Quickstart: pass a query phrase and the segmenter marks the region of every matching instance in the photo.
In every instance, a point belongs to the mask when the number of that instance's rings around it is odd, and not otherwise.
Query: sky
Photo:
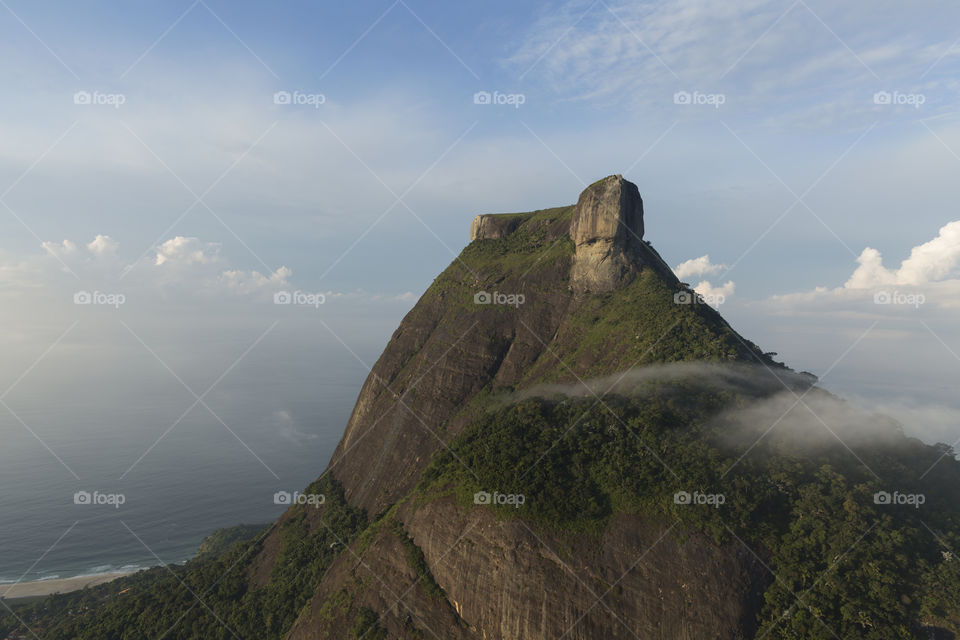
[[[403,315],[468,241],[469,222],[479,213],[523,211],[572,203],[587,184],[615,172],[638,184],[645,203],[646,236],[687,283],[714,300],[736,329],[790,365],[820,375],[825,387],[903,420],[907,431],[931,442],[960,440],[960,404],[953,389],[960,372],[960,224],[958,211],[960,6],[950,2],[705,1],[628,2],[458,3],[405,0],[348,3],[216,1],[40,3],[0,0],[0,268],[0,398],[7,412],[0,423],[48,451],[56,426],[38,432],[16,411],[34,399],[63,394],[82,376],[87,393],[141,398],[159,379],[197,394],[237,375],[256,393],[258,373],[242,365],[250,353],[273,350],[309,376],[309,366],[344,366],[354,378],[371,366]],[[280,292],[297,293],[291,305],[273,304]]]

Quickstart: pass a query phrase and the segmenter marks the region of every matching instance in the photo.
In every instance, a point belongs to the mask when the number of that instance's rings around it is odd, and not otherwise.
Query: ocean
[[[52,397],[42,391],[5,399],[19,420],[0,406],[0,584],[134,570],[190,559],[205,536],[218,527],[272,522],[285,508],[273,502],[274,492],[299,490],[321,475],[341,435],[367,370],[345,352],[321,362],[307,358],[286,368],[264,371],[251,367],[224,380],[204,400],[218,418],[198,403],[173,429],[169,428],[195,399],[173,381],[158,388],[124,388],[122,393],[102,397],[65,393]],[[88,492],[91,504],[76,504],[77,492]]]

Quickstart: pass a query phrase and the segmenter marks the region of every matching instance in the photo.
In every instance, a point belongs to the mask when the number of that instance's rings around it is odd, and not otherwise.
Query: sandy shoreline
[[[23,582],[16,584],[0,584],[0,599],[11,599],[44,596],[56,593],[64,593],[74,591],[108,582],[124,576],[130,575],[136,572],[118,572],[96,575],[28,582]]]

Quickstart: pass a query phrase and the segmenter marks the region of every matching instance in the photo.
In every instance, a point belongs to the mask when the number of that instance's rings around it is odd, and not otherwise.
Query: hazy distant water
[[[202,538],[213,529],[234,524],[269,522],[284,510],[273,504],[274,491],[301,489],[323,471],[342,431],[367,370],[351,356],[337,354],[334,358],[294,360],[288,368],[252,365],[226,379],[204,400],[278,476],[278,480],[202,406],[197,406],[121,480],[121,476],[194,400],[174,379],[139,389],[135,381],[116,393],[64,392],[53,398],[42,389],[8,398],[11,407],[81,479],[77,480],[17,421],[0,407],[0,582],[61,577],[107,572],[182,561],[192,556]],[[73,495],[79,490],[123,493],[126,503],[120,507],[74,504]]]

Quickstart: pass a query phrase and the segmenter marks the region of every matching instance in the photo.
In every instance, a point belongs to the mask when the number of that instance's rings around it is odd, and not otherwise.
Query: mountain
[[[324,494],[324,504],[296,504],[256,538],[201,555],[183,567],[158,568],[79,594],[58,596],[0,617],[0,632],[27,622],[51,638],[502,638],[951,638],[960,632],[960,563],[950,550],[960,548],[960,468],[950,447],[908,439],[893,420],[861,412],[818,386],[812,374],[796,373],[743,337],[675,275],[644,237],[644,205],[636,186],[615,174],[586,187],[576,205],[518,214],[479,215],[470,226],[470,244],[433,282],[393,335],[364,384],[343,436],[326,469],[303,494]]]

